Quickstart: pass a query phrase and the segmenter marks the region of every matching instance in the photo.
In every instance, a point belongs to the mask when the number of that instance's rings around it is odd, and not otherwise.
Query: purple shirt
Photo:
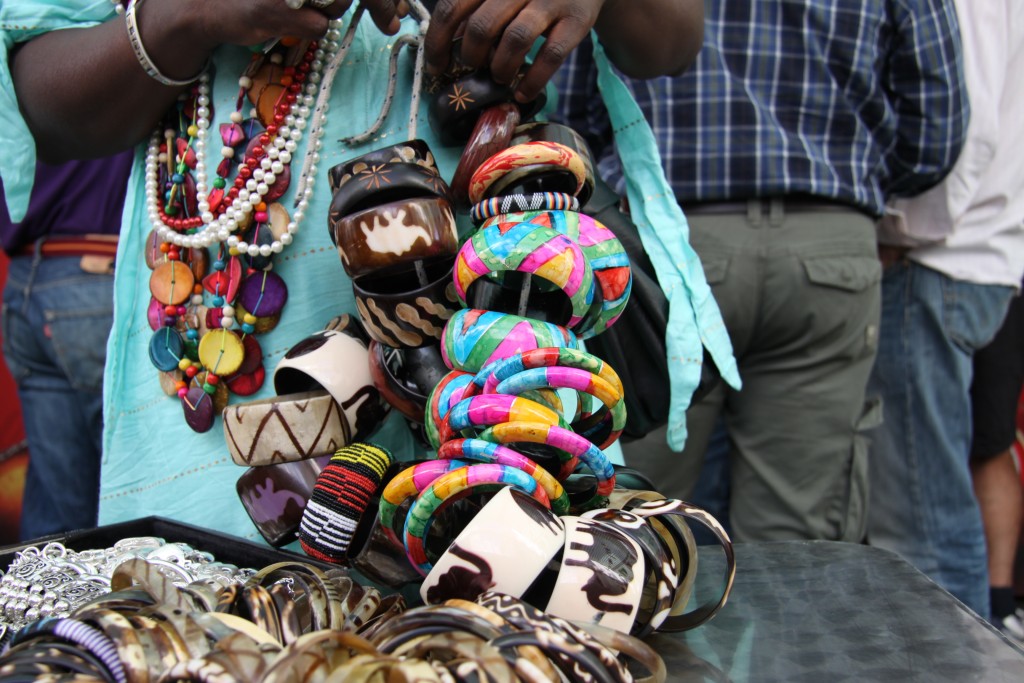
[[[9,256],[45,235],[119,234],[126,187],[134,154],[131,149],[113,156],[101,159],[73,161],[58,165],[37,164],[35,179],[29,207],[23,222],[12,224],[2,195],[3,188],[0,180],[0,245]]]

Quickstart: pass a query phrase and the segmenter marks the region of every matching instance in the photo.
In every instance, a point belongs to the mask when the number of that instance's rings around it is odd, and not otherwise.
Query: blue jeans
[[[1014,291],[1010,287],[964,283],[913,262],[887,267],[883,280],[883,302],[879,350],[869,386],[869,395],[883,398],[884,423],[872,436],[868,538],[870,543],[896,552],[983,617],[989,617],[989,604],[985,537],[968,465],[972,431],[970,393],[973,354],[993,338],[1001,324]]]
[[[16,256],[11,259],[8,280],[3,293],[2,326],[4,356],[17,383],[30,455],[24,492],[20,536],[24,540],[73,529],[95,527],[97,520],[102,433],[102,385],[107,339],[112,326],[113,302],[113,275],[83,272],[79,257],[42,258],[38,256]]]

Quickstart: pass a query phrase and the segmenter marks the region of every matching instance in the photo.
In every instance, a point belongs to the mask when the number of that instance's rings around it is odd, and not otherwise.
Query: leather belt
[[[55,235],[42,238],[42,242],[38,246],[40,254],[44,257],[83,256],[95,256],[115,258],[117,249],[118,235],[89,234],[71,236],[61,236]],[[22,247],[17,253],[25,255],[35,255],[38,243],[31,243]]]

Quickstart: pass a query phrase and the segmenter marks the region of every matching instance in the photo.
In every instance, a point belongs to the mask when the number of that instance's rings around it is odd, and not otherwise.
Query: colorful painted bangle
[[[439,346],[435,345],[411,349],[397,349],[372,341],[369,350],[371,375],[376,386],[386,401],[413,423],[424,424],[430,393],[449,372],[442,359]]]
[[[473,380],[473,374],[459,370],[451,370],[437,383],[428,396],[424,420],[426,434],[429,442],[435,450],[442,444],[438,436],[438,431],[443,419],[451,407],[463,399],[463,395]],[[476,395],[478,391],[474,390],[471,395]]]
[[[478,431],[492,426],[509,422],[527,422],[561,426],[564,430],[570,427],[559,414],[547,407],[533,401],[517,396],[497,394],[487,394],[465,398],[451,408],[441,421],[438,431],[439,445],[459,437],[459,435],[470,436],[469,430]]]
[[[279,362],[274,372],[273,382],[276,393],[282,395],[326,389],[342,409],[349,425],[351,440],[355,442],[364,441],[379,429],[391,408],[382,398],[370,375],[367,343],[363,341],[365,333],[355,319],[348,318],[342,327],[320,331],[307,337],[292,347]]]
[[[329,169],[328,176],[330,187],[333,193],[351,176],[363,172],[368,168],[377,165],[396,163],[404,163],[417,164],[438,173],[435,159],[427,143],[421,139],[415,139],[376,149],[338,164]]]
[[[346,560],[349,547],[372,499],[379,494],[384,477],[393,460],[389,451],[378,446],[359,443],[340,449],[320,473],[304,512],[299,530],[300,545],[309,556],[325,561],[336,563]]]
[[[532,497],[549,509],[550,503],[546,493],[530,475],[516,468],[498,464],[483,463],[468,465],[454,469],[437,478],[418,495],[406,517],[403,536],[408,558],[424,577],[433,566],[426,554],[425,541],[435,514],[448,500],[475,489],[489,490],[493,487],[505,485],[514,487]],[[461,462],[456,460],[439,462]]]
[[[450,599],[476,600],[482,592],[489,589],[518,597],[522,596],[556,555],[563,549],[565,538],[563,528],[557,516],[531,497],[511,487],[504,487],[492,496],[473,517],[436,561],[420,587],[420,595],[426,604],[437,604]]]
[[[452,278],[454,256],[421,263],[419,272],[410,264],[398,269],[390,269],[385,276],[370,275],[354,278],[352,284],[360,319],[371,338],[392,348],[415,348],[438,344],[444,325],[460,307],[454,289]],[[421,284],[420,273],[426,284]]]
[[[328,392],[322,390],[281,396],[232,405],[223,411],[223,423],[225,443],[234,463],[241,466],[263,466],[297,461],[333,453],[350,442],[350,432],[348,423],[338,404]]]
[[[482,388],[483,393],[495,393],[497,385],[508,378],[528,370],[547,367],[563,367],[580,369],[596,375],[610,384],[619,396],[624,394],[622,381],[612,367],[602,359],[578,348],[536,348],[525,351],[520,354],[508,357],[484,368],[476,374],[473,381]]]
[[[458,164],[452,176],[451,189],[456,202],[462,207],[468,204],[468,187],[472,176],[478,167],[494,154],[508,147],[514,132],[520,121],[520,111],[516,103],[508,102],[488,107],[479,114],[471,134],[460,157]]]
[[[588,215],[573,211],[559,210],[540,210],[499,215],[484,221],[483,227],[498,225],[504,230],[509,223],[525,222],[549,227],[579,243],[584,254],[590,262],[602,303],[593,317],[578,328],[581,338],[589,338],[601,333],[615,322],[625,309],[631,292],[632,280],[629,258],[622,244],[608,228]]]
[[[394,528],[395,515],[399,507],[409,499],[419,495],[429,484],[442,475],[460,467],[467,466],[469,462],[458,460],[427,460],[408,467],[395,475],[382,491],[378,509],[379,522],[388,536],[398,546],[402,545],[400,537]]]
[[[544,488],[550,501],[551,511],[558,515],[568,514],[569,508],[569,497],[563,486],[545,469],[526,456],[506,446],[478,439],[456,439],[444,443],[437,452],[438,459],[457,459],[468,461],[493,463],[515,467],[522,470],[537,480],[538,484]]]
[[[582,517],[593,519],[614,526],[637,542],[644,555],[646,574],[644,594],[630,634],[639,637],[645,637],[655,631],[669,615],[679,581],[678,567],[673,556],[664,545],[661,538],[644,519],[628,511],[619,509],[597,509],[583,513]]]
[[[281,547],[296,540],[303,513],[319,474],[329,461],[331,456],[322,456],[301,461],[248,468],[236,481],[236,491],[243,506],[261,536],[273,547]]]
[[[342,264],[347,274],[353,278],[417,261],[437,259],[456,254],[459,248],[459,239],[451,203],[443,197],[420,197],[377,205],[341,217],[334,222],[335,240]]]
[[[584,164],[586,176],[584,187],[579,191],[578,195],[581,206],[585,206],[593,193],[596,180],[593,162],[593,155],[587,142],[574,128],[562,124],[551,122],[534,121],[521,124],[515,130],[509,145],[516,145],[528,142],[543,141],[558,143],[570,148],[579,154]]]
[[[527,212],[539,212],[557,210],[578,212],[581,205],[578,198],[566,193],[552,192],[537,192],[528,194],[507,194],[502,196],[482,200],[474,204],[469,213],[474,224],[479,225],[490,219],[508,214]]]
[[[495,226],[478,230],[460,249],[456,260],[454,276],[456,294],[462,304],[466,305],[468,290],[475,281],[482,277],[509,272],[528,274],[545,279],[559,288],[572,303],[572,313],[568,320],[562,322],[572,330],[586,320],[594,300],[594,285],[592,268],[576,242],[550,228],[524,223],[511,225],[504,231]]]
[[[513,315],[476,309],[463,309],[456,312],[446,325],[442,335],[442,353],[449,368],[475,373],[493,361],[506,358],[534,349],[546,347],[578,347],[578,341],[574,333],[563,327]]]
[[[358,171],[344,177],[334,191],[328,215],[328,231],[333,242],[335,237],[337,223],[344,217],[380,205],[421,197],[436,197],[445,199],[449,204],[454,200],[449,187],[435,170],[416,163],[383,163],[363,167]]]
[[[499,197],[504,195],[547,191],[574,194],[581,190],[578,185],[578,177],[566,168],[545,164],[529,164],[511,169],[491,184],[487,189],[486,197]]]
[[[586,413],[583,418],[569,425],[573,430],[587,438],[601,449],[607,448],[617,440],[626,423],[626,405],[622,394],[609,382],[599,376],[584,370],[559,366],[529,369],[502,380],[493,391],[498,394],[520,395],[527,391],[543,388],[563,388],[575,390],[578,395],[586,394],[599,400],[604,405],[599,411]]]
[[[502,444],[520,443],[524,442],[544,444],[577,457],[579,461],[592,471],[596,480],[596,489],[589,498],[573,506],[575,513],[603,506],[607,503],[608,497],[615,485],[615,474],[613,466],[604,453],[584,437],[560,426],[535,422],[508,422],[490,427],[479,435],[480,439]]]
[[[469,189],[469,199],[474,204],[486,198],[498,194],[488,192],[492,185],[501,178],[524,167],[548,167],[569,172],[576,180],[575,189],[570,193],[576,196],[586,183],[586,168],[583,160],[577,152],[567,146],[552,142],[542,141],[535,141],[512,146],[491,157],[478,168],[471,178]]]
[[[732,588],[735,575],[735,558],[732,543],[727,533],[720,523],[707,511],[680,500],[666,499],[659,501],[649,501],[633,507],[629,511],[645,519],[672,516],[695,521],[707,527],[715,536],[723,550],[725,558],[725,566],[720,598],[708,602],[694,610],[685,614],[669,616],[658,629],[664,632],[675,632],[693,629],[708,621],[725,605]]]

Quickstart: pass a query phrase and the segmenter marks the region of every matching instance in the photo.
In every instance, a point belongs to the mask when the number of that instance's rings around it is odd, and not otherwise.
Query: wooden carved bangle
[[[236,491],[247,513],[260,534],[271,546],[281,547],[295,541],[305,507],[321,470],[329,461],[329,455],[300,461],[250,468],[236,481]]]
[[[291,462],[324,455],[330,455],[350,442],[350,431],[348,423],[339,405],[326,390],[280,396],[232,405],[223,410],[224,437],[230,455],[235,464],[242,466],[261,466]]]
[[[509,144],[511,146],[529,142],[542,141],[557,143],[565,146],[576,152],[580,157],[584,165],[586,178],[583,186],[577,194],[581,206],[585,206],[592,194],[595,186],[595,175],[592,152],[586,140],[572,127],[557,123],[536,121],[521,124],[515,130]]]
[[[428,111],[432,129],[438,132],[442,144],[446,146],[464,145],[469,138],[481,112],[493,106],[514,101],[514,80],[512,84],[497,84],[486,70],[478,70],[436,88],[429,103]],[[515,103],[520,111],[520,120],[528,120],[544,107],[547,95],[543,92],[529,103]],[[520,74],[524,73],[527,65],[520,69]]]
[[[349,276],[353,278],[405,264],[451,256],[458,252],[459,240],[453,211],[449,201],[441,197],[420,197],[374,206],[339,218],[334,224],[336,245],[344,268]]]
[[[565,538],[563,528],[556,515],[529,496],[510,487],[505,487],[496,493],[473,517],[434,564],[420,588],[420,595],[426,604],[437,604],[453,598],[474,600],[484,591],[490,589],[517,597],[521,597],[549,563],[563,548]]]
[[[397,349],[372,341],[370,345],[370,368],[374,383],[386,401],[413,423],[424,424],[429,397],[432,391],[446,375],[447,369],[442,359],[439,346],[427,346],[415,349]]]
[[[508,147],[514,131],[520,122],[520,112],[517,104],[509,102],[496,105],[483,110],[479,115],[469,139],[464,148],[452,177],[451,188],[455,200],[460,207],[468,204],[468,189],[471,178],[476,169],[490,157]]]
[[[674,632],[692,629],[708,621],[724,606],[731,591],[735,575],[735,558],[732,543],[727,533],[720,523],[707,511],[680,500],[666,499],[659,501],[648,501],[629,509],[631,512],[645,519],[673,516],[698,522],[712,531],[722,548],[725,556],[725,566],[720,597],[716,600],[711,600],[694,610],[685,614],[670,615],[658,629],[665,632]]]
[[[624,311],[628,302],[632,283],[629,258],[622,244],[608,228],[590,216],[573,211],[543,210],[499,215],[484,222],[483,227],[495,225],[502,229],[508,229],[506,224],[522,222],[547,226],[579,243],[592,268],[601,300],[600,308],[594,308],[590,318],[578,327],[577,333],[584,339],[596,336],[612,325]]]
[[[524,167],[546,167],[556,171],[566,171],[575,178],[575,187],[571,193],[576,197],[586,183],[586,168],[582,158],[577,152],[567,146],[552,142],[536,141],[512,146],[493,156],[481,165],[472,176],[469,188],[469,199],[473,204],[499,193],[490,192],[491,186],[501,178]]]
[[[644,554],[635,540],[613,525],[582,517],[567,516],[561,518],[565,531],[565,548],[555,583],[545,611],[568,620],[598,623],[628,634],[632,628],[638,612],[646,575]],[[599,593],[588,588],[599,581],[602,588]]]
[[[438,173],[436,161],[427,143],[419,139],[399,143],[368,152],[364,154],[331,167],[328,172],[329,183],[333,193],[352,175],[362,172],[367,168],[376,165],[395,163],[403,163],[416,164]]]
[[[352,283],[359,315],[365,329],[372,339],[392,348],[417,348],[439,344],[445,324],[460,307],[452,279],[454,257],[445,257],[439,260],[421,263],[421,268],[416,269],[410,264],[398,269],[390,269],[386,275],[373,274],[355,278]]]
[[[421,197],[440,197],[451,203],[453,198],[449,187],[435,170],[415,163],[383,163],[363,167],[360,171],[344,177],[334,192],[328,215],[328,231],[332,240],[336,239],[336,224],[343,217],[380,205]]]
[[[276,392],[281,395],[326,389],[341,407],[350,428],[352,442],[364,441],[380,428],[390,409],[374,385],[370,374],[367,344],[362,341],[357,323],[349,319],[342,328],[319,331],[299,342],[288,351],[278,364],[274,372],[273,381]]]
[[[425,540],[435,514],[446,502],[475,489],[488,491],[497,486],[511,486],[534,498],[547,508],[551,507],[546,493],[537,481],[521,470],[509,466],[487,463],[468,465],[451,470],[437,478],[417,496],[405,519],[403,538],[408,558],[422,575],[426,576],[433,566],[426,553]],[[443,462],[461,462],[457,461],[438,461]]]
[[[581,517],[594,519],[614,526],[637,542],[644,555],[646,571],[644,595],[632,629],[630,633],[638,637],[645,637],[655,631],[669,615],[679,581],[678,569],[673,555],[669,552],[656,532],[644,519],[628,511],[619,509],[599,509],[586,512]]]
[[[455,265],[454,277],[456,294],[462,304],[466,306],[468,290],[477,280],[492,274],[519,273],[542,278],[560,289],[571,302],[571,312],[567,320],[557,322],[573,329],[587,320],[594,298],[593,271],[578,243],[550,228],[526,223],[480,228],[459,250]]]
[[[453,369],[476,373],[491,362],[508,358],[522,352],[544,347],[578,347],[578,341],[574,333],[563,327],[509,314],[473,309],[463,309],[455,313],[446,325],[442,335],[442,350],[446,364]]]

